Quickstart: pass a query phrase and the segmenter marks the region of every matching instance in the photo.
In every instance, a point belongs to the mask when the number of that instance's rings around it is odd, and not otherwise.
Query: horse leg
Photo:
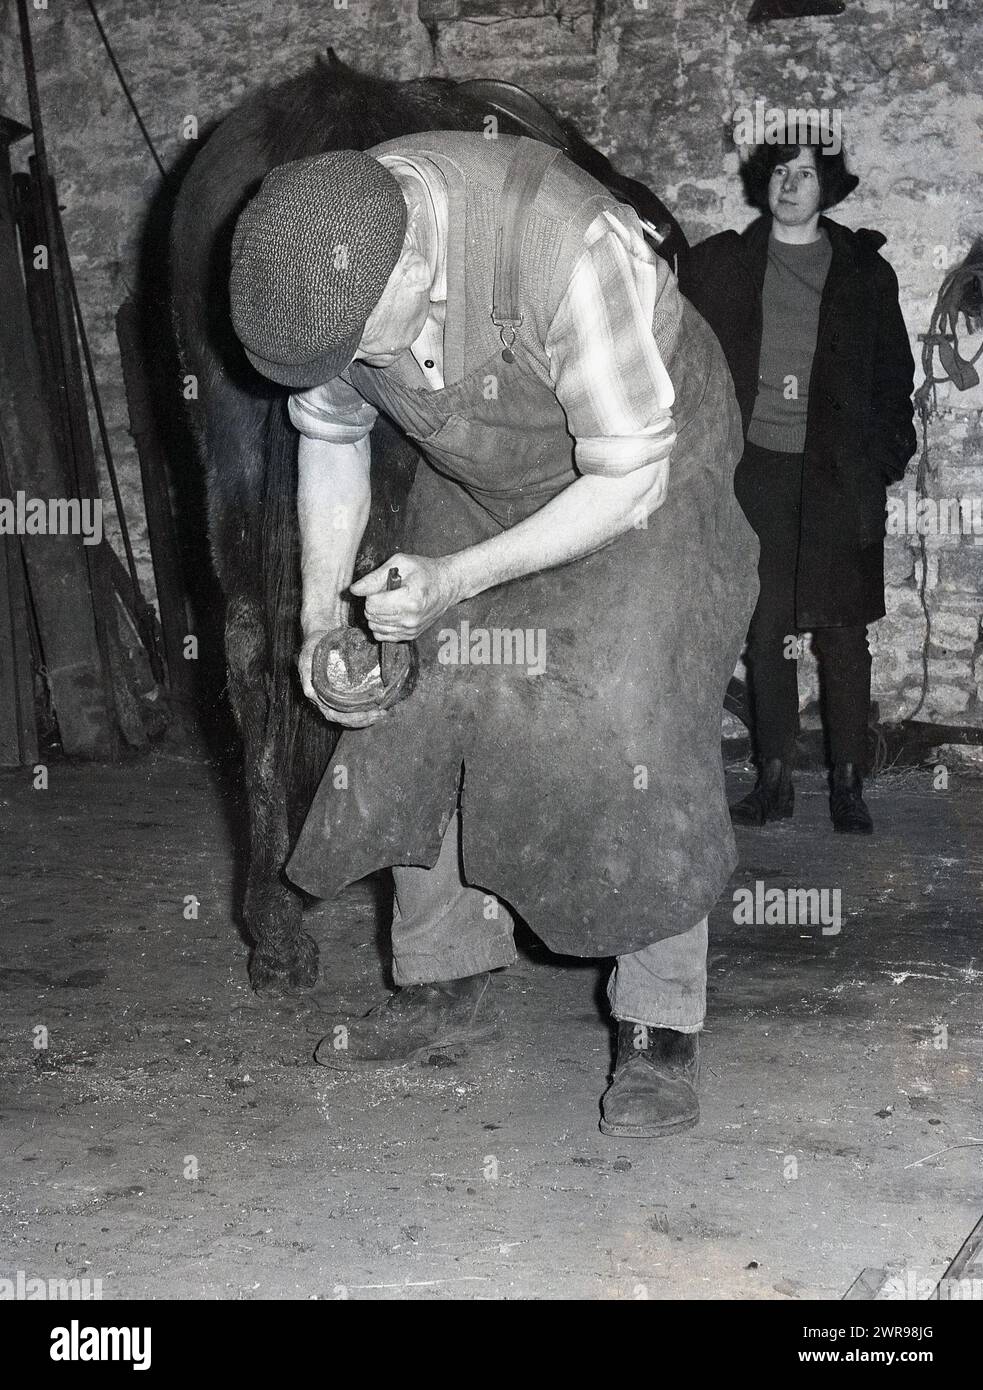
[[[255,990],[306,989],[316,984],[318,972],[318,947],[301,928],[302,898],[288,883],[283,871],[290,849],[287,784],[290,771],[287,731],[289,724],[288,711],[271,690],[264,616],[260,603],[241,595],[229,598],[226,623],[226,650],[229,694],[241,735],[243,747],[243,769],[249,817],[249,856],[243,918],[255,945],[248,970]]]

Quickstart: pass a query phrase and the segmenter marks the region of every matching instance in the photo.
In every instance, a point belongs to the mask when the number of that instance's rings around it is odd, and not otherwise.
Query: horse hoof
[[[298,991],[309,990],[317,984],[319,951],[315,941],[302,932],[291,944],[292,949],[288,952],[275,952],[266,947],[257,947],[249,964],[250,981],[256,994],[266,998],[279,998]]]

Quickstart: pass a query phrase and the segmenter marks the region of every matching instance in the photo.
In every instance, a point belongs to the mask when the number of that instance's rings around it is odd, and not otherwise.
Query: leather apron
[[[433,865],[460,791],[464,874],[468,883],[503,898],[554,951],[583,956],[622,955],[689,929],[712,908],[736,862],[720,749],[720,711],[757,595],[757,542],[734,497],[733,473],[742,449],[741,422],[728,370],[714,334],[687,301],[667,367],[674,389],[676,430],[666,501],[640,526],[590,556],[499,586],[451,609],[419,639],[420,677],[414,693],[370,729],[343,731],[286,871],[292,880],[315,895],[329,897],[374,870],[393,865]],[[393,373],[352,364],[352,383],[417,443],[424,456],[409,498],[402,550],[436,558],[476,544],[535,512],[578,477],[563,410],[548,383],[531,365],[512,326],[523,226],[531,185],[527,170],[509,170],[495,268],[495,319],[503,338],[480,369],[437,392],[402,384]]]

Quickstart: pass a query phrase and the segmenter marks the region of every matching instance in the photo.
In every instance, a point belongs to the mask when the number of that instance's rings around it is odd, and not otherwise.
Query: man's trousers
[[[460,847],[460,812],[452,818],[443,838],[440,855],[433,868],[393,866],[395,893],[392,931],[393,977],[398,986],[460,978],[510,965],[517,959],[513,939],[514,917],[504,901],[465,882]],[[618,957],[608,983],[608,995],[615,1018],[692,1033],[701,1029],[706,1005],[707,921],[705,917],[686,930],[636,952]]]

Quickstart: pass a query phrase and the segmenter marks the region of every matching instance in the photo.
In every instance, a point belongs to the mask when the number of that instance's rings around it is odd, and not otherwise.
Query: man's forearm
[[[456,601],[471,597],[495,585],[587,555],[642,522],[664,499],[668,463],[661,462],[643,467],[620,479],[588,475],[579,478],[533,515],[499,535],[454,554],[445,560]]]
[[[371,499],[370,469],[370,446],[367,439],[352,445],[331,444],[301,436],[298,460],[298,516],[301,544],[302,603],[301,623],[304,634],[341,625],[346,620],[347,604],[343,596],[351,581],[358,548],[368,519]]]

